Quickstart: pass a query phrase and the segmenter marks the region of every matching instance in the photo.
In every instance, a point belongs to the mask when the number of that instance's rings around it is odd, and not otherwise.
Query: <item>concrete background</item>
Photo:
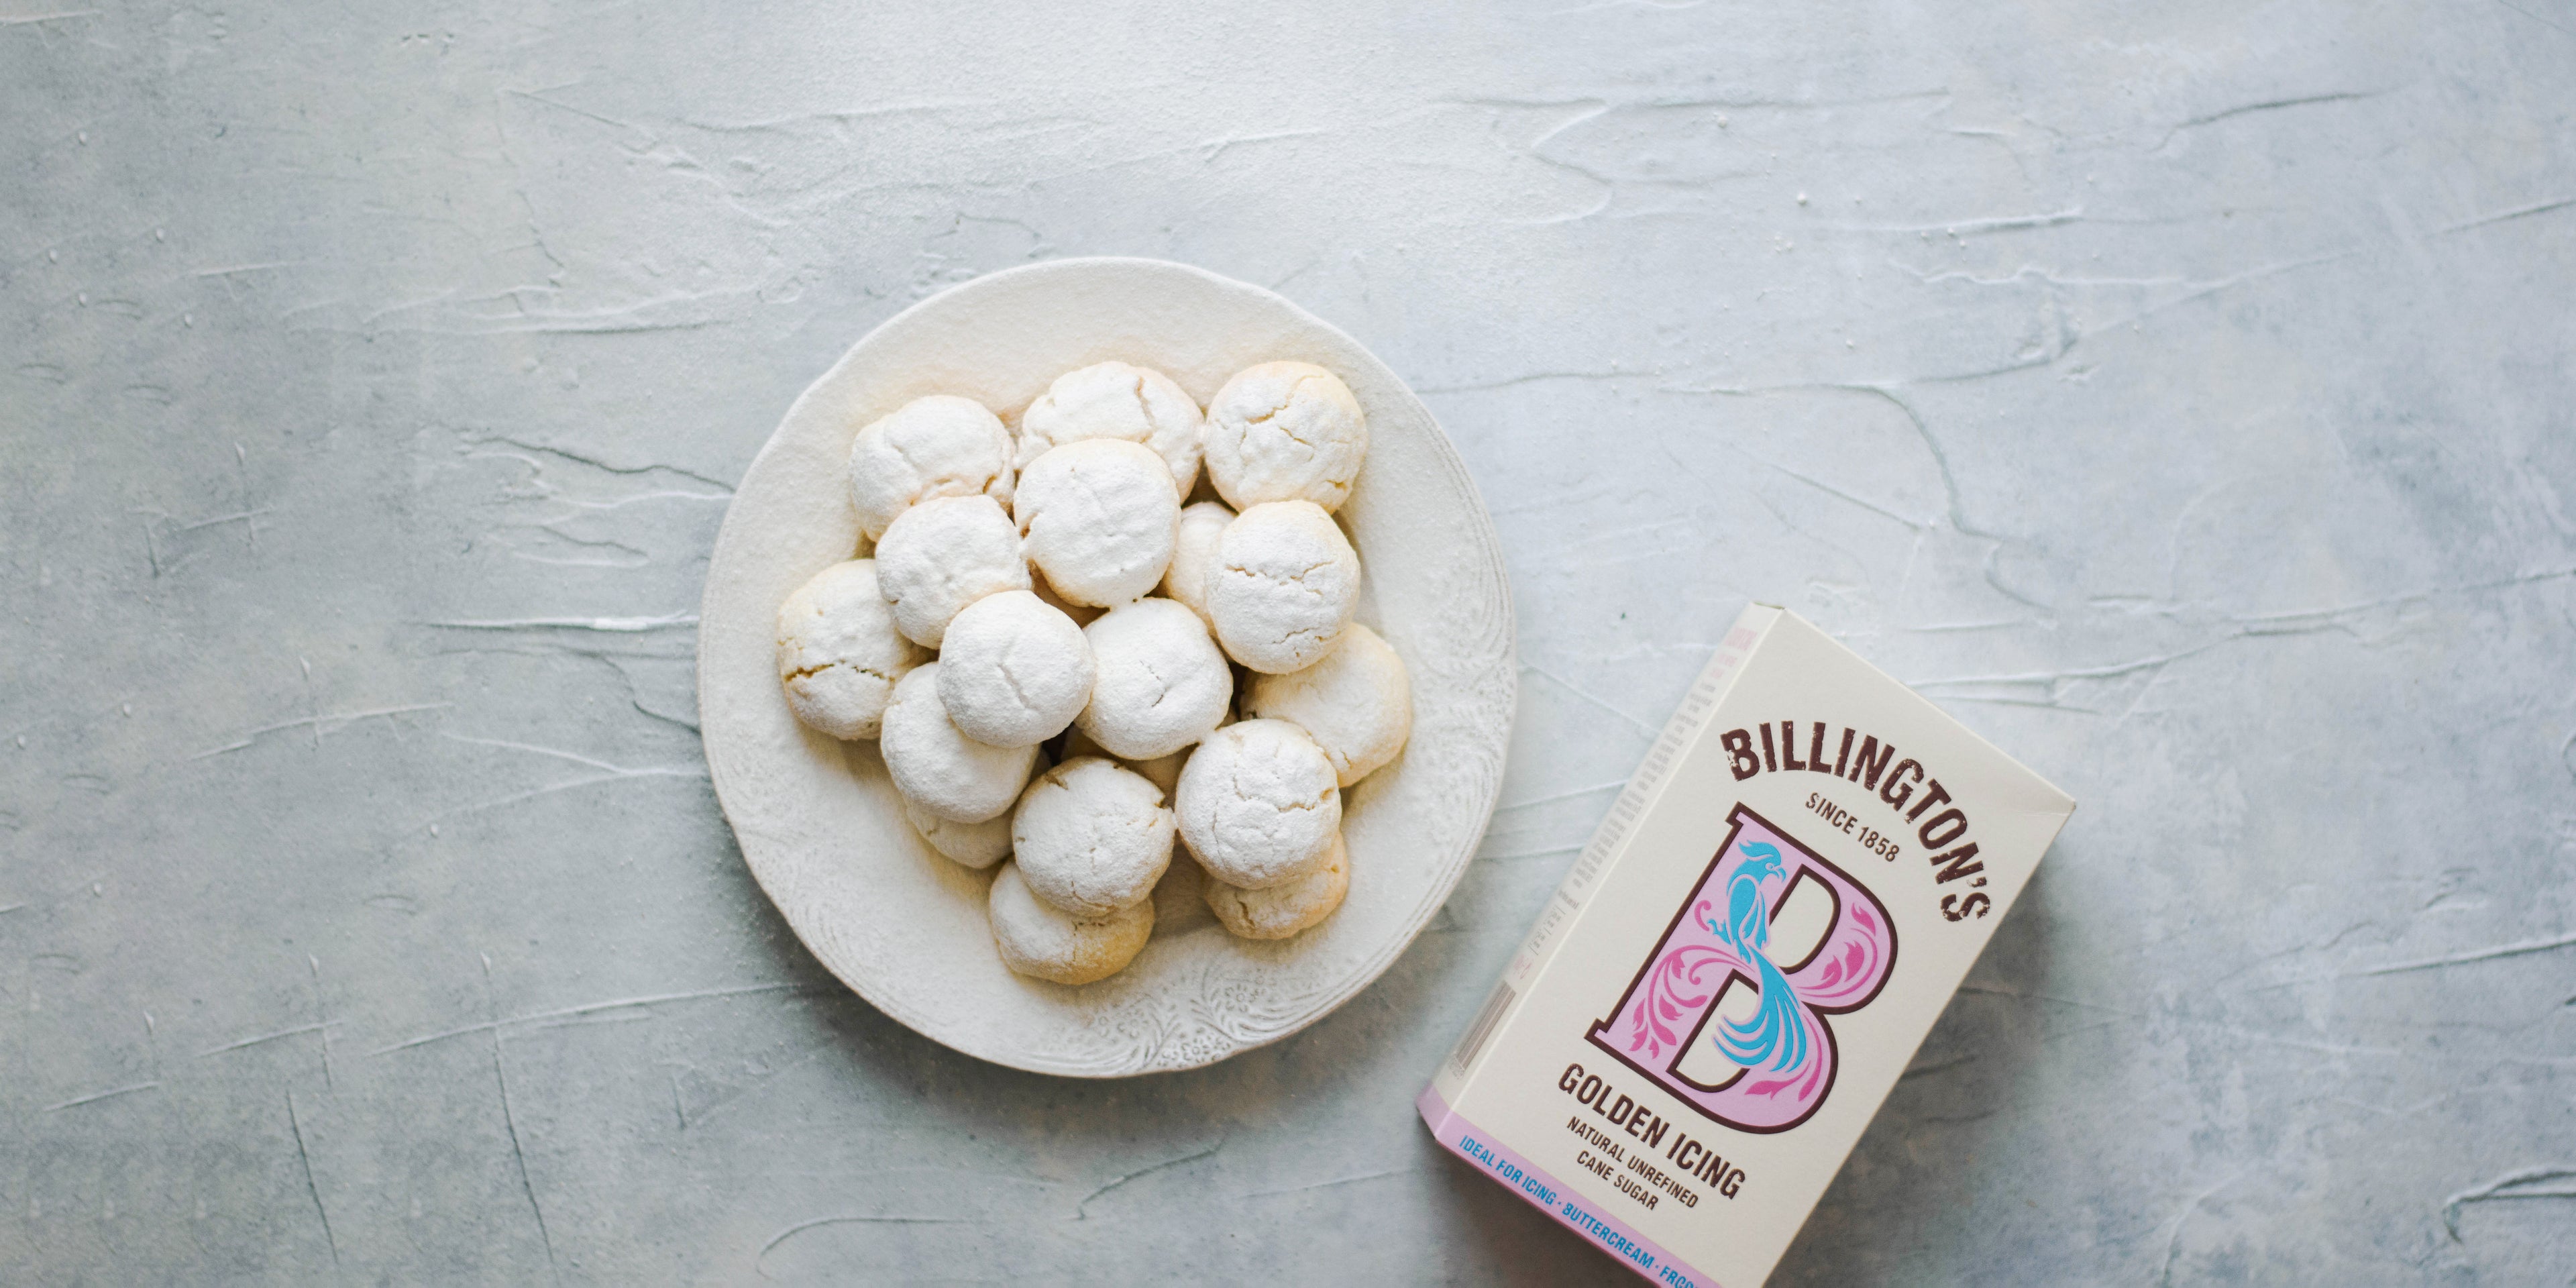
[[[1618,1266],[1433,1149],[1409,1103],[1731,617],[1752,596],[1795,606],[2075,793],[2082,809],[1792,1252],[1776,1283],[2563,1282],[2576,1275],[2576,335],[2576,9],[2563,0],[1791,5],[1137,6],[1092,14],[764,4],[0,4],[0,1276],[12,1282],[1628,1282]],[[998,1071],[926,1043],[835,988],[747,879],[706,783],[693,725],[691,614],[727,490],[794,395],[869,326],[940,286],[1035,257],[1162,255],[1273,286],[1360,337],[1426,394],[1480,480],[1509,550],[1526,670],[1511,781],[1484,854],[1428,934],[1369,992],[1298,1038],[1206,1071],[1099,1086]]]

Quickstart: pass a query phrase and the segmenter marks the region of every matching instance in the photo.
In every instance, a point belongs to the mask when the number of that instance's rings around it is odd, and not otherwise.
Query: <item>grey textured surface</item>
[[[2576,1272],[2575,378],[2567,362],[2576,274],[2576,10],[2559,1],[1471,7],[1399,21],[1361,3],[1295,20],[1176,4],[1083,18],[748,5],[49,9],[19,0],[0,17],[0,653],[1,1264],[11,1282],[1168,1280],[1624,1282],[1622,1270],[1433,1150],[1408,1103],[1721,630],[1748,596],[1797,607],[2075,793],[2077,817],[1793,1251],[1777,1282],[2562,1282]],[[1433,928],[1376,987],[1295,1040],[1195,1073],[1098,1086],[994,1070],[930,1045],[833,989],[751,887],[708,790],[692,727],[688,615],[728,486],[802,387],[870,325],[943,282],[1073,252],[1166,255],[1278,288],[1353,333],[1423,390],[1480,478],[1511,557],[1525,671],[1514,765],[1487,849]]]

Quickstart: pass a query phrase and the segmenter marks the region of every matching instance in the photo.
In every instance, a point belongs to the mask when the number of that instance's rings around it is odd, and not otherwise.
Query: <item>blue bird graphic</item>
[[[1799,1004],[1785,977],[1764,952],[1769,933],[1768,911],[1762,899],[1761,881],[1784,873],[1777,848],[1765,843],[1746,843],[1740,849],[1746,857],[1729,880],[1725,923],[1704,922],[1718,939],[1754,968],[1760,999],[1758,1012],[1744,1021],[1724,1020],[1713,1040],[1718,1050],[1735,1063],[1748,1069],[1766,1064],[1775,1071],[1798,1067],[1807,1057],[1808,1036],[1797,1010]]]

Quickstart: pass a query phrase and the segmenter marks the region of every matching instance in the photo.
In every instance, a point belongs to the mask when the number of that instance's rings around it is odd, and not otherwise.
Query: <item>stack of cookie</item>
[[[978,402],[948,395],[920,398],[859,430],[850,454],[852,495],[873,555],[827,567],[780,606],[778,663],[789,706],[804,724],[839,739],[875,739],[912,824],[936,852],[974,869],[1002,864],[990,887],[990,920],[1001,957],[1015,972],[1064,984],[1090,983],[1124,969],[1167,913],[1193,893],[1236,936],[1284,940],[1327,918],[1349,889],[1340,792],[1398,755],[1411,729],[1410,683],[1393,647],[1353,620],[1361,561],[1332,515],[1349,495],[1367,450],[1367,426],[1357,399],[1337,376],[1312,364],[1272,361],[1235,374],[1204,410],[1163,373],[1111,361],[1065,373],[1010,426]]]

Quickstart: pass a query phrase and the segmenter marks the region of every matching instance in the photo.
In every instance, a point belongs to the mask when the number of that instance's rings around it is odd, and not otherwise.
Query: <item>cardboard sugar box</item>
[[[1757,604],[1742,615],[1560,886],[1498,985],[1418,1104],[1440,1143],[1649,1278],[1670,1285],[1751,1288],[1767,1278],[2074,808],[2070,798],[1793,613]]]

